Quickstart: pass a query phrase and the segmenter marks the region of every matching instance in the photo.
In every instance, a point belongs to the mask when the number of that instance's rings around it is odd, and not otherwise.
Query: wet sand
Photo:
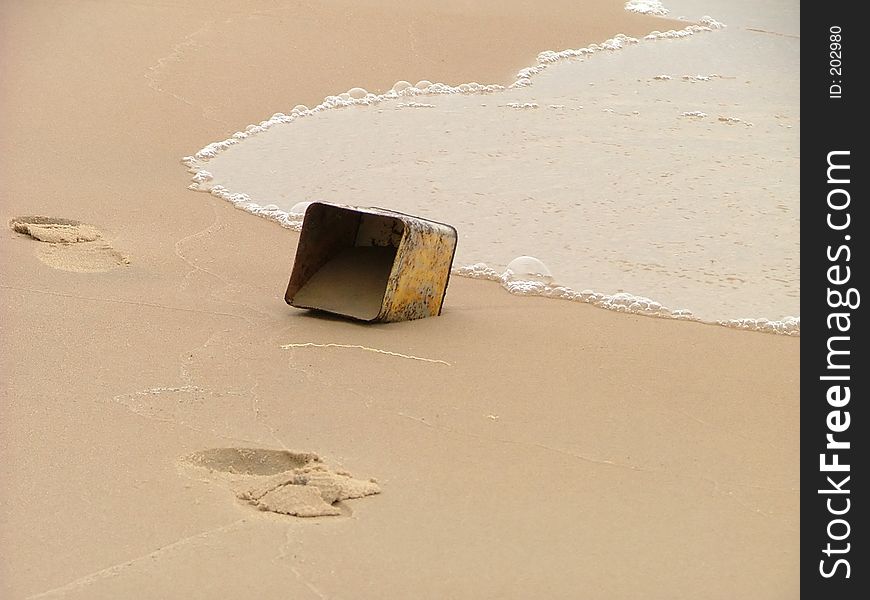
[[[41,259],[45,242],[7,228],[2,236],[1,317],[6,328],[0,361],[7,383],[0,393],[0,596],[92,598],[327,597],[668,597],[795,597],[798,583],[798,339],[621,314],[549,299],[513,297],[493,283],[452,278],[442,318],[369,327],[291,309],[282,301],[298,236],[211,197],[190,192],[179,157],[271,113],[356,85],[382,90],[398,79],[486,80],[524,65],[541,49],[584,45],[614,33],[643,34],[650,19],[621,13],[620,3],[600,3],[592,11],[621,21],[581,19],[576,3],[529,23],[530,8],[451,10],[436,15],[416,3],[387,11],[374,4],[328,5],[254,3],[244,12],[231,2],[18,4],[0,7],[0,125],[5,135],[0,171],[4,220],[24,215],[63,217],[95,227],[103,243],[129,261],[104,271],[68,271]],[[342,515],[307,520],[258,510],[239,500],[220,474],[188,466],[183,458],[208,449],[241,447],[315,452],[335,468],[378,480],[381,494],[341,502]],[[562,31],[578,40],[543,40]]]
[[[395,210],[452,223],[459,232],[456,266],[501,275],[514,258],[529,254],[541,260],[562,290],[544,290],[560,297],[585,294],[587,301],[622,292],[628,297],[621,307],[649,307],[659,314],[690,314],[699,320],[751,327],[761,319],[783,325],[779,330],[799,334],[799,323],[784,327],[800,314],[799,221],[799,40],[747,30],[760,22],[756,3],[684,0],[673,6],[699,22],[707,11],[727,14],[729,26],[714,25],[677,40],[616,37],[607,48],[582,48],[583,55],[559,61],[544,52],[536,73],[513,89],[435,93],[412,88],[379,97],[354,90],[357,104],[342,106],[335,97],[316,110],[277,115],[264,126],[240,130],[224,149],[211,145],[189,159],[195,188],[230,199],[244,194],[253,204],[247,210],[280,219],[299,201],[352,202],[376,206],[388,199]],[[788,0],[779,2],[777,18],[760,20],[777,31],[798,31],[799,14]]]

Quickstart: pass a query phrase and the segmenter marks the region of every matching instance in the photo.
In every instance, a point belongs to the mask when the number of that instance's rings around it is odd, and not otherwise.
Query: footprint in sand
[[[23,216],[12,219],[9,224],[13,231],[27,235],[41,243],[37,255],[42,262],[56,269],[74,272],[106,272],[129,263],[129,259],[114,249],[110,244],[103,240],[100,231],[90,225],[69,219],[39,216]]]
[[[182,459],[182,465],[198,469],[205,469],[213,476],[226,482],[237,498],[261,510],[301,517],[331,516],[343,514],[338,502],[380,493],[380,488],[374,479],[364,480],[356,479],[349,473],[340,470],[332,471],[315,453],[300,453],[278,450],[243,448],[217,448],[197,452]]]

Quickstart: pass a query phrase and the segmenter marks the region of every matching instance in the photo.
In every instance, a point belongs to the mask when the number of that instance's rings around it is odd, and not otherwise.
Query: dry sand
[[[0,362],[6,381],[0,396],[0,598],[429,597],[796,597],[798,590],[798,339],[613,313],[585,305],[511,296],[493,283],[453,278],[442,318],[372,327],[293,310],[282,302],[297,235],[210,197],[191,193],[177,158],[268,114],[355,85],[382,90],[398,79],[499,80],[545,48],[586,45],[620,31],[637,35],[651,28],[649,19],[622,13],[618,2],[562,3],[544,16],[527,3],[478,3],[379,9],[376,3],[249,3],[244,11],[234,2],[18,3],[0,6],[0,130],[4,131],[0,176],[4,220],[37,214],[90,224],[128,263],[100,273],[64,270],[43,260],[43,242],[8,228],[0,237],[3,340]],[[334,468],[378,479],[381,494],[340,503],[341,515],[307,520],[258,510],[241,501],[216,472],[190,468],[184,458],[215,447],[313,451]],[[77,244],[54,244],[54,253],[74,252]]]

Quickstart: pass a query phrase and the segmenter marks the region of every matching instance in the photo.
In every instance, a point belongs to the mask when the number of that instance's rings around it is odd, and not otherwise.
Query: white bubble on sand
[[[303,201],[295,204],[288,212],[292,215],[304,215],[308,207],[310,206],[311,202],[307,201]]]
[[[547,283],[551,283],[553,280],[552,274],[546,265],[540,260],[531,256],[521,256],[512,260],[508,265],[504,276],[507,281],[534,281]]]

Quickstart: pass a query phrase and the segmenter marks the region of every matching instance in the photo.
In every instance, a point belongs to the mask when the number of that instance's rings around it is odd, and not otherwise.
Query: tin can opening
[[[318,309],[368,321],[376,319],[381,312],[388,283],[405,228],[399,219],[388,216],[364,213],[330,205],[312,203],[306,212],[303,235],[300,240],[293,272],[286,296],[287,301],[297,307]]]

